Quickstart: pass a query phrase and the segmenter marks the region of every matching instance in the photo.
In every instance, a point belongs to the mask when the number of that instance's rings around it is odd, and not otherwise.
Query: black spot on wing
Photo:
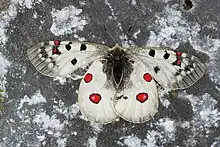
[[[156,74],[160,71],[160,69],[157,65],[155,68],[154,66],[154,70]]]
[[[47,47],[43,46],[39,48],[41,49],[41,50],[39,54],[42,54],[42,57],[47,58],[48,58],[48,54],[45,49]]]
[[[125,99],[125,100],[129,98],[126,96],[124,96],[123,99]]]
[[[70,44],[66,44],[65,47],[68,51],[71,49],[71,45]]]
[[[52,55],[57,54],[55,55],[60,55],[61,53],[58,48],[58,46],[54,46],[52,50]]]
[[[41,50],[45,50],[46,47],[45,46],[41,46],[40,48]]]
[[[170,55],[169,53],[165,52],[165,53],[163,57],[164,59],[168,59]]]
[[[184,69],[180,69],[175,73],[175,76],[181,75],[180,74],[183,70]]]
[[[149,53],[150,56],[153,57],[155,56],[155,50],[150,50]]]
[[[184,67],[186,68],[183,70],[187,71],[191,71],[191,68],[193,68],[192,65],[188,65]]]
[[[43,54],[42,57],[47,58],[48,58],[48,54]]]
[[[74,66],[77,62],[77,59],[75,58],[74,59],[73,58],[71,62]]]
[[[83,51],[87,49],[87,46],[85,44],[81,44],[80,49],[80,51]]]
[[[117,100],[123,99],[122,98],[126,100],[127,98],[128,100],[128,97],[123,95],[119,95],[121,96],[116,97],[116,101]]]

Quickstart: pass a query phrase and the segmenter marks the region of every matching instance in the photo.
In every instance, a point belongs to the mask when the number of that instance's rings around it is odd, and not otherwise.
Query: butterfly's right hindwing
[[[50,41],[48,42],[42,42],[37,44],[31,48],[27,51],[28,57],[35,68],[41,73],[45,75],[53,77],[60,76],[64,76],[69,74],[81,68],[85,68],[95,60],[101,57],[106,54],[106,53],[110,48],[106,46],[89,43],[83,42],[77,42],[61,41],[63,42],[57,41]]]

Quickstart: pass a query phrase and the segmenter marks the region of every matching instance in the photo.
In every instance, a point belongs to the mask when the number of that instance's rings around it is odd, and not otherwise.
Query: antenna
[[[135,25],[136,27],[136,23],[137,25],[138,21],[142,20],[145,21],[144,19],[140,18],[135,20],[134,20],[132,24],[130,25],[126,34],[124,35],[129,35],[130,32]]]
[[[111,36],[110,37],[113,41],[116,45],[117,44],[114,38],[113,37],[108,31],[106,27],[106,25],[104,25],[104,28],[105,32],[109,35],[107,36]]]
[[[133,27],[133,26],[134,25],[130,26],[127,32],[126,34],[125,32],[125,36],[129,36],[129,34]]]

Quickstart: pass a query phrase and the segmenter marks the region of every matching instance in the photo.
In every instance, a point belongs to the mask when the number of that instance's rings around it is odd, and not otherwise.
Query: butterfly
[[[82,115],[86,117],[89,120],[104,124],[110,123],[114,121],[119,117],[133,123],[143,123],[154,117],[158,110],[159,100],[158,101],[157,83],[164,88],[168,88],[173,90],[186,88],[192,85],[202,77],[206,71],[205,65],[195,56],[177,51],[168,48],[150,47],[133,47],[123,48],[117,44],[111,48],[107,46],[99,44],[75,41],[54,41],[42,42],[35,45],[26,51],[29,59],[35,68],[41,73],[47,76],[53,77],[60,76],[64,77],[78,71],[84,72],[84,74],[79,87],[78,96],[78,102]]]

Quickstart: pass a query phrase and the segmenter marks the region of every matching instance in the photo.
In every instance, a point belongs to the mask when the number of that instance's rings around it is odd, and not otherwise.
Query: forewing
[[[64,76],[69,74],[75,71],[85,68],[95,60],[105,55],[110,48],[106,46],[84,42],[56,41],[50,41],[48,42],[42,42],[37,44],[31,48],[27,50],[28,57],[36,69],[41,73],[45,75],[53,77],[60,76]]]
[[[172,49],[168,49],[153,47],[147,47],[145,48],[132,48],[128,49],[128,54],[129,54],[135,58],[137,58],[143,62],[147,67],[154,78],[160,85],[166,88],[177,89],[183,89],[188,87],[192,85],[202,77],[206,71],[205,65],[195,56],[189,54],[171,50]]]
[[[108,79],[106,73],[102,72],[105,70],[103,70],[104,66],[101,60],[95,60],[91,65],[85,75],[80,84],[78,98],[78,102],[80,107],[81,113],[91,121],[94,121],[102,124],[109,123],[113,121],[117,118],[117,116],[114,111],[112,105],[113,105],[112,101],[113,97],[115,94],[116,90],[115,90],[111,80]]]
[[[135,123],[141,123],[145,122],[149,120],[155,115],[158,110],[158,98],[156,84],[152,76],[149,72],[148,68],[140,61],[136,60],[135,60],[130,63],[132,68],[131,71],[128,71],[124,72],[121,84],[122,84],[118,90],[118,91],[113,101],[114,105],[114,109],[117,114],[124,119],[130,122]]]

